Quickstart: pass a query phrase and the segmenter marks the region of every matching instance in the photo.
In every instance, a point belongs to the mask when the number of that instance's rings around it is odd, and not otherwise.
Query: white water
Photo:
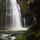
[[[12,14],[12,27],[11,27],[7,30],[14,31],[25,30],[29,29],[28,28],[24,28],[22,27],[20,19],[21,19],[20,7],[19,4],[18,5],[16,0],[10,0],[11,4]]]

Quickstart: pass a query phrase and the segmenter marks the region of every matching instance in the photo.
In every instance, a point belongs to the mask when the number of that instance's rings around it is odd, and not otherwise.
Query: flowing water
[[[23,30],[27,30],[29,28],[23,28],[21,24],[21,18],[20,7],[16,0],[10,0],[11,4],[10,8],[12,9],[12,27],[11,27],[7,30],[14,31],[18,31]]]

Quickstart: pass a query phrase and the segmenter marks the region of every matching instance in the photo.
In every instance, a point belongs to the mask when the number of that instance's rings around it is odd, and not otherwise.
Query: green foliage
[[[36,32],[28,31],[29,32],[25,32],[20,34],[19,35],[17,39],[18,40],[40,40],[40,32]]]
[[[31,1],[33,0],[17,0],[18,4],[20,5],[21,11],[22,16],[26,16],[29,15],[29,16],[33,14],[29,11],[29,6],[28,1],[32,2]]]
[[[27,12],[28,8],[27,0],[17,0],[20,6],[22,12],[25,13]]]
[[[40,32],[32,32],[32,30],[30,35],[29,33],[27,37],[26,35],[26,40],[39,40],[40,38]]]
[[[19,33],[17,40],[25,40],[25,36],[24,33]]]

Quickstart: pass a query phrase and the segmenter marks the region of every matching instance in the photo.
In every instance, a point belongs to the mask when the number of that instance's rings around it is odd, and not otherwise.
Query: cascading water
[[[27,30],[29,28],[24,28],[22,27],[20,19],[21,19],[20,8],[19,3],[18,5],[16,0],[10,0],[11,4],[11,6],[10,6],[12,10],[12,27],[11,27],[7,30],[16,31],[23,30]]]

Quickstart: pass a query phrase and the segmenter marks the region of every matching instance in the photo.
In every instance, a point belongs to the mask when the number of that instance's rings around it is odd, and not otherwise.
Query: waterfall
[[[12,16],[12,26],[7,30],[14,31],[25,30],[29,29],[27,28],[23,28],[21,24],[21,17],[20,8],[19,3],[18,5],[16,0],[10,0],[11,4],[10,9],[11,7],[12,13],[11,12]]]

